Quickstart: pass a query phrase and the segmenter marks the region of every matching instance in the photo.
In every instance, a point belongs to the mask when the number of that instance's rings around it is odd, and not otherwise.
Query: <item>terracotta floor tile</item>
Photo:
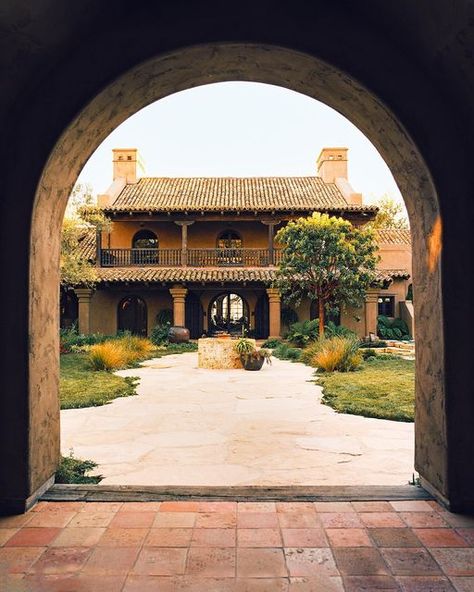
[[[178,588],[177,588],[175,576],[151,576],[129,575],[126,580],[125,585],[123,588],[123,592],[177,592]]]
[[[32,513],[32,517],[28,524],[29,527],[52,527],[63,528],[69,524],[69,523],[76,514],[76,512],[71,512],[59,511],[55,512],[51,511],[45,511],[41,512]]]
[[[198,512],[199,508],[200,502],[194,501],[165,501],[161,502],[160,511],[165,512]]]
[[[98,546],[103,547],[136,547],[142,545],[150,529],[146,528],[107,528],[98,542]]]
[[[314,502],[276,502],[276,508],[277,512],[293,513],[310,512],[315,512]]]
[[[83,573],[91,575],[126,575],[132,568],[137,558],[139,551],[138,547],[120,547],[116,548],[102,547],[96,547],[93,551],[84,567]]]
[[[400,589],[394,578],[390,576],[346,576],[344,579],[345,592],[360,592],[399,591]]]
[[[209,577],[230,578],[235,577],[236,569],[235,549],[212,547],[191,547],[188,552],[188,557],[186,569],[186,573],[188,576],[192,575],[202,577]]]
[[[276,512],[276,502],[239,502],[237,505],[237,511],[240,512],[260,513],[267,512]]]
[[[425,546],[430,547],[466,547],[466,541],[458,534],[454,530],[447,528],[429,528],[425,529],[415,529],[413,531]]]
[[[76,573],[81,570],[92,552],[91,548],[83,547],[55,547],[47,549],[30,569],[29,572],[39,574],[58,574],[63,575],[67,573]]]
[[[434,500],[429,500],[427,502],[433,510],[440,512],[445,512],[446,510],[446,508]]]
[[[474,528],[459,528],[455,531],[462,536],[462,537],[466,542],[469,546],[474,546]]]
[[[349,528],[345,529],[326,529],[326,533],[331,547],[371,547],[372,543],[365,529],[354,529]]]
[[[285,558],[282,549],[277,549],[267,548],[259,549],[237,548],[237,576],[243,578],[274,578],[287,577],[287,569],[285,565]]]
[[[162,503],[160,502],[123,502],[121,506],[118,510],[120,512],[156,512],[161,509]]]
[[[412,576],[436,575],[440,573],[440,569],[427,550],[422,548],[408,548],[398,549],[384,548],[380,550],[391,571],[395,575],[414,575]]]
[[[67,526],[72,527],[108,527],[114,516],[114,513],[108,512],[80,512],[74,516]]]
[[[184,548],[143,547],[139,555],[132,572],[135,575],[159,575],[168,576],[184,574],[188,550]]]
[[[144,543],[145,546],[168,547],[188,547],[190,544],[193,532],[193,528],[168,528],[164,527],[162,528],[154,528],[150,529]]]
[[[33,563],[45,552],[46,548],[44,547],[4,547],[0,549],[0,574],[21,573],[27,572]]]
[[[327,538],[323,529],[321,528],[303,528],[299,529],[281,529],[283,541],[285,547],[312,547],[316,548],[321,547],[328,547],[329,545]]]
[[[26,590],[20,588],[17,592],[121,592],[125,580],[125,576],[90,576],[79,574],[68,574],[62,575],[58,574],[50,575],[40,575],[36,574],[27,576],[23,581],[27,586]]]
[[[423,500],[410,500],[408,501],[399,501],[389,502],[396,512],[432,512],[433,510],[429,503]]]
[[[338,576],[334,576],[318,575],[320,576],[308,577],[291,577],[290,579],[289,592],[344,592],[342,578]]]
[[[235,582],[235,586],[233,590],[236,592],[288,592],[289,588],[289,581],[285,578],[237,578]]]
[[[155,519],[158,514],[154,512],[116,512],[110,524],[110,526],[114,528],[142,528],[151,527]]]
[[[0,528],[19,528],[24,526],[29,523],[35,514],[34,512],[29,512],[29,513],[17,515],[9,516],[0,516]]]
[[[196,517],[195,528],[235,528],[237,519],[236,517],[236,513],[198,513]]]
[[[320,513],[319,517],[322,523],[325,528],[362,528],[363,524],[360,519],[358,514],[354,512],[347,512],[343,513]]]
[[[195,528],[192,534],[191,547],[236,547],[236,530],[229,528],[218,529],[206,528]]]
[[[474,592],[474,577],[451,577],[451,581],[453,584],[457,592]]]
[[[237,528],[264,528],[279,527],[278,513],[274,512],[260,512],[256,513],[244,511],[237,514]]]
[[[14,547],[40,547],[49,545],[58,535],[62,530],[59,528],[46,528],[48,527],[40,528],[41,527],[35,528],[25,527],[20,530],[8,540],[8,542],[4,545],[7,547],[13,546]]]
[[[318,515],[313,511],[311,512],[305,511],[300,513],[292,512],[282,512],[278,513],[278,518],[281,528],[312,528],[321,527],[321,523]]]
[[[85,502],[80,511],[83,512],[110,512],[114,513],[120,510],[121,506],[122,506],[123,502]]]
[[[469,515],[457,514],[449,512],[440,512],[439,515],[450,525],[456,527],[469,527],[474,528],[474,515]]]
[[[199,512],[204,513],[212,513],[216,512],[221,513],[232,513],[237,511],[237,502],[231,501],[220,501],[216,502],[201,502],[199,505]]]
[[[168,528],[192,528],[195,523],[197,514],[193,512],[178,512],[175,511],[171,512],[159,512],[154,515],[154,520],[152,524],[153,528],[159,528],[163,527]]]
[[[0,547],[4,545],[18,530],[17,528],[0,528]]]
[[[393,508],[389,502],[381,501],[362,501],[360,502],[351,502],[353,509],[358,512],[365,512],[363,513],[372,512],[394,512]]]
[[[63,529],[62,529],[59,535],[51,544],[53,546],[73,547],[88,546],[93,546],[97,544],[102,536],[105,532],[106,528],[95,528],[91,527],[73,528],[68,527]]]
[[[60,511],[71,512],[77,512],[81,510],[85,504],[85,502],[48,502],[40,501],[33,507],[31,511],[35,512],[42,511],[52,511],[56,512]]]
[[[286,562],[290,576],[295,577],[307,576],[311,577],[322,576],[333,576],[340,575],[335,564],[333,554],[329,548],[293,548],[285,548]]]
[[[348,512],[353,513],[354,509],[350,502],[314,502],[314,506],[317,512],[326,513],[339,513]]]
[[[395,527],[404,528],[405,524],[401,519],[395,512],[370,512],[368,513],[360,513],[359,516],[364,525],[370,528],[376,527],[379,528],[385,527],[388,528],[397,528]]]
[[[240,547],[282,547],[282,540],[279,528],[271,528],[267,529],[263,528],[254,528],[244,529],[242,528],[237,530],[237,545]]]
[[[438,528],[447,527],[448,525],[440,513],[435,512],[401,512],[399,515],[407,525],[413,528]]]
[[[175,588],[173,588],[173,592],[236,592],[236,585],[234,577],[226,578],[203,577],[195,576],[188,576],[179,576],[175,578]],[[161,592],[161,588],[158,590]]]
[[[333,551],[337,566],[342,575],[389,575],[386,565],[378,550],[370,548],[335,548]]]
[[[419,539],[417,538],[412,530],[408,528],[371,528],[369,533],[374,542],[377,547],[389,547],[393,548],[416,547],[421,547],[422,545]]]
[[[426,576],[424,577],[414,576],[408,577],[398,577],[397,579],[400,585],[402,592],[456,592],[455,590],[447,578],[443,576]]]
[[[474,549],[472,548],[466,549],[458,548],[432,548],[430,551],[436,561],[447,575],[460,576],[474,576]]]

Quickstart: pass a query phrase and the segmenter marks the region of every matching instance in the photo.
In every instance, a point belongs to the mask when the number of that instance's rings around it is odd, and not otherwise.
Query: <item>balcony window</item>
[[[152,265],[157,263],[158,256],[159,240],[155,233],[149,230],[141,230],[135,234],[132,240],[132,249],[137,249],[132,252],[131,263],[134,265]]]

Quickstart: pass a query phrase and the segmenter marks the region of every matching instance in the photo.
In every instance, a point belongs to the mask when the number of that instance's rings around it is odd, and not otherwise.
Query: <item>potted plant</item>
[[[253,371],[260,370],[262,367],[264,362],[271,363],[271,351],[264,348],[257,349],[253,340],[246,338],[239,338],[235,344],[235,348],[240,357],[243,367],[247,370]]]

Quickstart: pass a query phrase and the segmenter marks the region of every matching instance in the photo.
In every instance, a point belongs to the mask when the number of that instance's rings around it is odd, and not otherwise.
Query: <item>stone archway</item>
[[[279,47],[259,45],[224,44],[195,46],[155,58],[126,73],[98,94],[62,134],[44,169],[35,199],[31,229],[29,332],[30,336],[28,437],[27,490],[13,486],[6,494],[11,503],[21,507],[28,498],[32,499],[51,482],[59,452],[58,367],[57,352],[58,345],[57,296],[60,227],[68,195],[81,169],[95,148],[118,125],[141,108],[171,93],[207,83],[230,80],[244,80],[270,83],[292,89],[324,102],[341,112],[363,131],[378,149],[391,169],[405,199],[410,219],[415,253],[413,274],[417,297],[415,303],[418,339],[422,346],[417,361],[416,465],[426,484],[444,499],[449,498],[444,379],[444,334],[441,295],[440,243],[441,226],[437,196],[428,168],[414,143],[397,119],[381,101],[347,74],[309,55]]]

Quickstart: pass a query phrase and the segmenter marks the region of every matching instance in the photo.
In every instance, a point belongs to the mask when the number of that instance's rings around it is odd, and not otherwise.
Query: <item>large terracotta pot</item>
[[[170,326],[168,333],[168,339],[170,343],[185,343],[189,341],[190,337],[190,331],[186,327],[180,326]]]

